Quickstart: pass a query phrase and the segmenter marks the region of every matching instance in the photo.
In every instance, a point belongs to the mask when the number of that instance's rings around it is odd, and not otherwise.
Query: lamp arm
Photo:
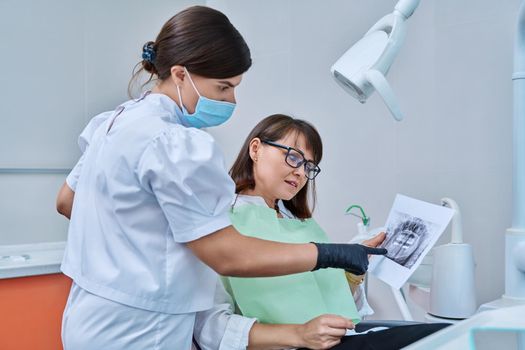
[[[392,13],[388,14],[383,17],[370,28],[365,34],[365,36],[371,33],[378,31],[383,31],[387,33],[391,33],[394,25],[394,15],[395,14]]]
[[[415,10],[418,6],[420,2],[420,0],[399,0],[395,7],[395,11],[397,11],[403,15],[404,19],[408,19],[414,12]]]
[[[389,110],[396,121],[401,121],[404,117],[398,104],[394,94],[391,88],[383,74],[377,70],[371,69],[365,73],[365,77],[370,84],[371,84],[381,97]]]

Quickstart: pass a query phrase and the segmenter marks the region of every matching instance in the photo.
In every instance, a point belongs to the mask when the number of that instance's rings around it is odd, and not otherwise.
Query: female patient
[[[231,342],[233,333],[244,334],[244,338],[249,340],[249,347],[264,349],[291,347],[305,347],[317,349],[398,349],[418,340],[444,327],[442,324],[426,324],[396,327],[363,335],[344,337],[346,330],[341,325],[343,318],[351,319],[355,323],[360,320],[360,315],[370,314],[362,288],[358,284],[362,276],[348,276],[349,285],[342,270],[329,269],[321,271],[309,272],[287,276],[266,278],[225,278],[224,282],[229,294],[234,298],[237,310],[247,318],[231,316],[235,321],[216,311],[222,307],[222,312],[233,309],[220,285],[216,294],[217,308],[198,315],[194,334],[197,340],[207,349],[206,339],[210,339],[211,332],[224,332],[224,336],[216,333],[216,337],[222,337],[221,347]],[[299,243],[313,241],[328,241],[326,235],[313,219],[309,199],[315,204],[315,178],[320,172],[319,164],[322,157],[322,141],[314,127],[307,122],[282,115],[273,115],[261,121],[248,136],[230,172],[236,184],[237,197],[232,206],[231,217],[233,225],[242,234],[275,241]],[[365,243],[375,247],[385,239],[383,233]],[[352,291],[359,307],[359,315],[354,302]],[[252,324],[255,318],[260,322]]]

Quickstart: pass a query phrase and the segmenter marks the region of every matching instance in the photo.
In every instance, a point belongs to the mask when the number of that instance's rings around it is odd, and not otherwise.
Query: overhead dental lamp
[[[394,12],[383,17],[367,32],[363,38],[356,43],[341,56],[331,68],[331,72],[337,83],[346,91],[361,102],[365,103],[367,99],[373,92],[377,91],[392,114],[395,120],[400,121],[404,118],[393,92],[385,77],[397,54],[404,40],[406,32],[406,21],[413,13],[419,4],[420,0],[400,0],[395,7]]]

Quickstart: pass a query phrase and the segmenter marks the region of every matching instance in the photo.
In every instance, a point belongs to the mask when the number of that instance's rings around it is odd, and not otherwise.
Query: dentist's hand
[[[322,268],[340,268],[357,275],[361,275],[366,272],[369,264],[368,255],[383,255],[387,254],[387,250],[383,248],[375,248],[357,244],[344,244],[322,243],[314,243],[318,250],[317,264],[313,270],[316,270]]]

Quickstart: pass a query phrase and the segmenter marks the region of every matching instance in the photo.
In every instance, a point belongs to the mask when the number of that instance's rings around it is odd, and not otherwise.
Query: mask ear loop
[[[185,66],[184,69],[187,74],[191,84],[198,95],[200,98],[201,96],[201,95],[195,85],[193,81],[189,72]]]
[[[177,85],[176,84],[178,94],[179,102],[181,106],[180,107],[182,111],[186,113],[186,108],[185,108],[183,103],[182,98],[180,91],[180,87]]]
[[[183,67],[185,72],[186,73],[191,84],[194,89],[198,95],[200,98],[201,96],[194,83],[189,72],[186,67]],[[181,105],[180,108],[184,111],[182,112],[187,113],[187,109],[185,107],[183,103],[179,85],[175,85],[177,86],[177,91],[179,99],[179,101]]]

